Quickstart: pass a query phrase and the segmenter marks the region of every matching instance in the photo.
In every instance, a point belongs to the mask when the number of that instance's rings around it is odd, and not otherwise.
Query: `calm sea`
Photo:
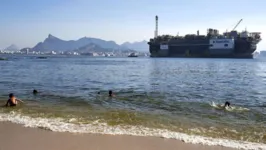
[[[219,145],[238,148],[255,149],[264,149],[266,144],[266,61],[254,59],[193,59],[171,58],[123,58],[105,57],[101,58],[91,57],[80,57],[48,56],[44,60],[34,56],[3,55],[9,59],[0,61],[0,103],[4,105],[10,92],[14,93],[19,98],[26,102],[15,108],[0,108],[0,121],[10,121],[32,127],[37,127],[58,132],[98,133],[103,134],[123,134],[145,136],[156,136],[168,138],[174,138],[192,143],[200,143],[210,145]],[[226,101],[230,101],[232,108],[222,109],[221,105]],[[113,90],[115,97],[108,98],[108,90]],[[37,89],[40,93],[36,95],[31,94],[33,89]]]

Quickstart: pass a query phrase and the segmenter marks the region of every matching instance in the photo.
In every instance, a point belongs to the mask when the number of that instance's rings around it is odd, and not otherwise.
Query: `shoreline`
[[[191,150],[236,150],[236,149],[219,146],[209,146],[198,144],[193,144],[185,143],[181,141],[174,139],[168,139],[156,137],[133,136],[125,135],[106,135],[100,134],[80,133],[58,132],[54,132],[42,129],[36,128],[28,128],[21,125],[5,121],[0,123],[0,139],[1,143],[0,145],[0,149],[9,150],[16,150],[14,149],[26,150],[30,149],[43,150],[72,149],[79,150],[92,149],[103,150],[108,149],[125,150],[123,149],[132,150],[165,150],[163,149],[172,150],[184,150],[182,149]]]
[[[216,147],[215,149],[222,147],[226,149],[234,149],[257,150],[266,150],[266,144],[262,143],[255,143],[242,141],[238,141],[232,140],[225,138],[214,138],[202,136],[192,135],[160,129],[155,129],[139,126],[108,126],[107,124],[96,121],[92,123],[88,124],[75,124],[71,123],[71,119],[67,122],[63,121],[59,118],[50,119],[46,118],[32,118],[28,116],[24,116],[20,114],[14,112],[8,114],[0,113],[0,134],[4,133],[4,130],[7,130],[16,136],[17,136],[13,131],[16,125],[20,129],[19,133],[27,130],[24,134],[30,133],[35,130],[42,130],[45,132],[49,132],[60,135],[65,133],[69,133],[71,135],[95,135],[113,137],[121,136],[124,137],[134,137],[138,139],[148,138],[163,139],[164,141],[168,140],[185,144],[186,145],[201,145],[206,148],[207,147]],[[40,137],[37,133],[36,137]],[[7,135],[11,133],[6,132]],[[192,149],[198,149],[197,147]],[[30,137],[34,140],[35,138]],[[12,127],[10,129],[9,125]],[[46,138],[49,140],[51,138]]]

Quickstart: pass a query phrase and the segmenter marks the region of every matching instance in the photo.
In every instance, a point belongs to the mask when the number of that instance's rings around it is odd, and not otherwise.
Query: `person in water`
[[[34,96],[35,95],[39,93],[38,92],[35,88],[33,91]]]
[[[113,90],[109,90],[109,97],[114,97],[115,96],[112,91]]]
[[[23,102],[23,101],[16,98],[13,93],[10,93],[9,96],[9,98],[5,106],[8,107],[6,106],[11,106],[12,107],[17,105],[18,103],[18,101]]]
[[[231,107],[230,104],[230,102],[226,101],[223,107],[223,108],[230,107]]]

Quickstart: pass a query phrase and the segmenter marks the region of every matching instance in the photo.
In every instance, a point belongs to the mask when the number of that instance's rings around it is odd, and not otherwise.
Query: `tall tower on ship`
[[[155,19],[155,31],[154,38],[157,38],[158,34],[158,16],[156,14]]]

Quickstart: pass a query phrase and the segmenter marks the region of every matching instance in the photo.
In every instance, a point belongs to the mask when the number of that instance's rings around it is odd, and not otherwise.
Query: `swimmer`
[[[6,106],[11,106],[12,107],[17,105],[18,103],[18,101],[23,103],[23,101],[16,98],[13,93],[10,93],[9,96],[9,98],[5,106],[8,107]]]
[[[34,96],[35,95],[39,92],[35,89],[33,91]]]
[[[109,97],[114,97],[115,96],[112,91],[113,90],[109,90]]]
[[[223,107],[223,108],[230,107],[231,107],[230,104],[230,102],[226,101]]]

